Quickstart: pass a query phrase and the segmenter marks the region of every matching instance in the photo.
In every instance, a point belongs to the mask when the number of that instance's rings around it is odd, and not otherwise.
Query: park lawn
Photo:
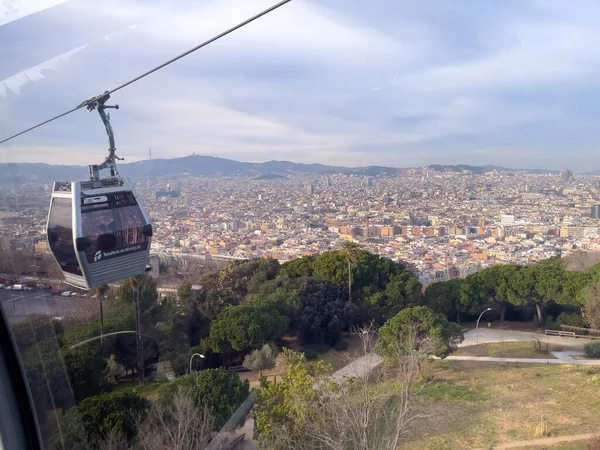
[[[555,351],[562,351],[570,349],[556,344],[551,344],[541,343],[542,350],[535,348],[533,341],[523,341],[521,342],[503,342],[480,344],[472,346],[460,347],[452,355],[461,356],[473,356],[482,357],[486,356],[493,357],[522,358],[545,359],[556,359],[550,352]],[[581,349],[572,349],[574,350],[581,351]]]
[[[170,382],[166,381],[151,381],[145,382],[143,386],[139,386],[137,380],[136,381],[119,383],[113,387],[113,392],[135,392],[139,395],[148,399],[149,400],[154,401],[158,399],[158,391],[161,386]]]
[[[566,365],[547,365],[515,363],[500,364],[479,362],[446,360],[433,362],[432,374],[434,378],[415,398],[414,406],[416,411],[433,414],[429,417],[413,422],[401,449],[445,450],[477,448],[488,448],[493,444],[534,439],[542,414],[548,417],[548,436],[558,436],[598,432],[600,428],[600,368]],[[577,449],[581,442],[572,443],[572,448]]]

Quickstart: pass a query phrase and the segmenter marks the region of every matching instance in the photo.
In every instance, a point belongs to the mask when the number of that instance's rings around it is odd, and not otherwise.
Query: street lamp
[[[493,308],[488,308],[482,312],[479,317],[477,321],[476,328],[476,342],[478,345],[478,330],[479,322],[482,316],[485,312],[493,310],[491,309]]]
[[[203,359],[206,357],[203,354],[195,353],[191,356],[189,366],[189,373],[193,372],[192,371],[192,363],[194,356],[198,356]]]

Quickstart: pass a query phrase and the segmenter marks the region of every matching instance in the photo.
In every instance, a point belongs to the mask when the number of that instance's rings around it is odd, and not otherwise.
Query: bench
[[[577,337],[575,332],[562,331],[558,330],[545,330],[545,334],[547,335],[556,336]]]

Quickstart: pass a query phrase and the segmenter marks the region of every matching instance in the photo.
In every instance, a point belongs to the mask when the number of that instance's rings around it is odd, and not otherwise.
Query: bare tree
[[[148,418],[141,426],[138,435],[138,442],[143,450],[197,450],[206,448],[212,437],[214,424],[214,420],[207,406],[198,408],[190,398],[180,391],[174,397],[172,401],[167,404],[157,402],[153,405]]]
[[[97,450],[128,450],[130,447],[128,443],[126,438],[122,435],[111,431],[102,439],[98,442]]]
[[[387,373],[393,373],[395,384],[381,384],[386,376],[386,371],[379,364],[383,359],[373,351],[375,341],[378,336],[374,324],[354,330],[362,342],[362,355],[349,366],[352,373],[341,380],[331,378],[315,383],[315,397],[307,409],[312,413],[307,415],[299,433],[296,428],[296,436],[281,436],[281,443],[286,444],[278,447],[276,442],[274,448],[341,450],[349,449],[364,450],[394,450],[400,445],[401,439],[412,421],[433,415],[433,410],[425,414],[416,411],[412,406],[415,386],[421,371],[421,365],[430,358],[436,343],[429,337],[420,337],[416,330],[405,333],[401,339],[395,343],[393,358],[387,361]]]

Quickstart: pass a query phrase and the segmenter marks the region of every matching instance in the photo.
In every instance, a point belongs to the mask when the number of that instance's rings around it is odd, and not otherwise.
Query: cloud
[[[252,24],[115,94],[113,100],[122,107],[112,114],[119,152],[129,159],[144,159],[150,145],[156,158],[182,156],[193,152],[252,161],[287,159],[306,162],[394,165],[401,167],[431,163],[469,163],[532,167],[562,168],[567,163],[576,169],[589,167],[597,132],[597,109],[592,101],[600,91],[595,75],[600,66],[600,42],[592,16],[600,12],[599,4],[584,1],[579,8],[567,8],[562,2],[510,1],[505,3],[431,4],[327,0],[323,2],[295,1]],[[74,106],[87,97],[113,87],[272,5],[266,0],[225,0],[200,2],[179,0],[171,2],[145,1],[107,2],[103,8],[81,1],[68,2],[0,27],[0,41],[21,36],[19,51],[0,49],[0,57],[11,62],[1,70],[7,90],[0,84],[0,134],[7,135]],[[106,138],[98,116],[79,111],[0,148],[0,158],[18,148],[20,159],[53,162],[86,161],[104,153]],[[45,39],[38,30],[41,20],[58,39]]]

